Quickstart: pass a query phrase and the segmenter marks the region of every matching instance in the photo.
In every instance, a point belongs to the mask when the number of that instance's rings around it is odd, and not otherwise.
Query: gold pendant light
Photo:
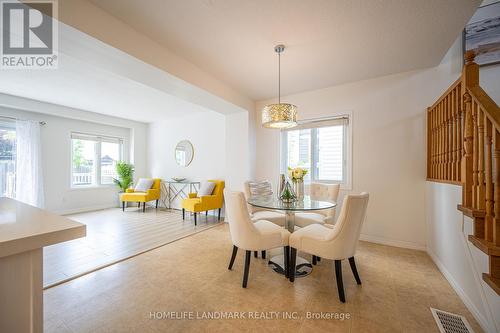
[[[285,48],[285,45],[277,45],[274,49],[278,56],[278,66],[279,70],[278,81],[278,104],[269,104],[264,107],[262,111],[262,126],[267,128],[271,128],[284,129],[293,127],[297,126],[297,108],[295,105],[286,103],[281,103],[280,96],[280,57]]]

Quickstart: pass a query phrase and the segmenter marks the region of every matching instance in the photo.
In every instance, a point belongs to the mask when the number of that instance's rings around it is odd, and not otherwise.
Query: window
[[[119,138],[108,137],[77,133],[71,133],[72,159],[72,166],[71,183],[73,187],[86,186],[95,186],[113,184],[113,178],[117,178],[116,169],[116,163],[122,159],[123,140]]]
[[[343,116],[334,119],[315,121],[307,121],[301,122],[298,126],[291,129],[282,131],[281,142],[281,171],[284,173],[289,168],[301,167],[307,169],[308,173],[304,179],[306,183],[312,181],[316,182],[339,183],[344,185],[344,187],[350,187],[350,148],[349,143],[350,139],[349,116]]]
[[[16,164],[15,165],[16,157],[16,152],[15,148],[16,138],[15,124],[7,122],[0,122],[0,196],[5,196],[13,198],[15,197],[15,186]]]

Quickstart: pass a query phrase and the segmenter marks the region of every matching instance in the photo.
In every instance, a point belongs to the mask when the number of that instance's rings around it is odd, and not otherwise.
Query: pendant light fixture
[[[285,48],[285,45],[277,45],[274,49],[278,56],[278,104],[269,104],[264,107],[262,111],[262,126],[268,128],[284,129],[293,127],[297,126],[297,108],[295,105],[286,103],[281,103],[280,94],[281,83],[280,80],[280,57]]]

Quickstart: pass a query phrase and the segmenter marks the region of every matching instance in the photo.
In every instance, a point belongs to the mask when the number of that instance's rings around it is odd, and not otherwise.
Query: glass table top
[[[317,210],[333,208],[338,204],[329,202],[316,200],[313,199],[309,196],[305,196],[303,200],[301,200],[291,203],[286,203],[280,200],[274,196],[259,196],[250,198],[247,202],[251,205],[257,207],[271,209],[290,211],[300,211]]]

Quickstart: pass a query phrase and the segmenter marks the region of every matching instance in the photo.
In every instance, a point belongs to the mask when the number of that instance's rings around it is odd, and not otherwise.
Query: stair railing
[[[500,295],[500,108],[479,85],[479,67],[474,61],[475,53],[469,50],[465,55],[465,62],[461,76],[427,111],[427,180],[462,185],[463,191],[461,210],[474,219],[474,234],[469,237],[470,241],[489,256],[490,274],[484,274],[483,278]]]

